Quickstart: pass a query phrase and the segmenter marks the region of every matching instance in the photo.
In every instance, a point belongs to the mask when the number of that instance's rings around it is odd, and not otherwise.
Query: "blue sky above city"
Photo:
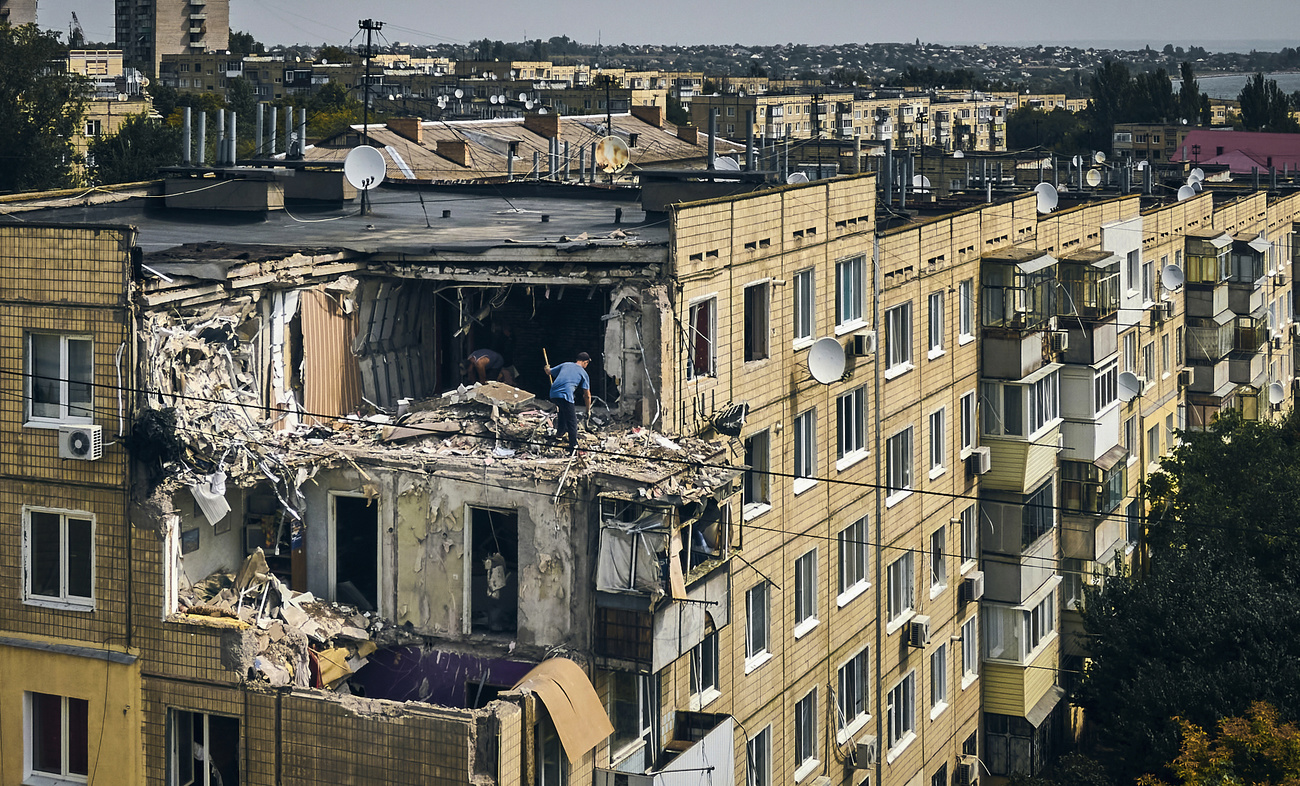
[[[907,3],[852,0],[825,0],[808,4],[722,0],[707,3],[666,0],[647,5],[607,0],[573,0],[557,5],[518,0],[475,3],[419,4],[404,0],[369,0],[363,3],[310,0],[231,0],[231,26],[268,43],[344,44],[353,37],[362,16],[384,21],[386,40],[416,43],[464,43],[485,37],[510,41],[566,35],[581,42],[686,44],[727,43],[766,45],[790,42],[814,44],[916,40],[945,43],[1082,43],[1128,47],[1199,44],[1211,49],[1269,49],[1300,43],[1300,4],[1292,0],[1146,0],[1094,0],[1090,3],[1028,2],[1024,0],[985,0],[979,3],[950,0],[917,0]],[[42,0],[39,13],[40,26],[67,30],[70,14],[76,11],[91,41],[113,39],[113,4],[107,0]],[[1292,39],[1283,39],[1279,31],[1293,31]]]

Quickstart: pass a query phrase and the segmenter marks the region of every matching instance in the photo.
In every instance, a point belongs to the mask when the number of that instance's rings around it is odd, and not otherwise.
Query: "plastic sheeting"
[[[661,514],[629,523],[609,520],[602,525],[596,579],[597,589],[601,591],[646,593],[657,597],[664,594],[663,578],[661,574],[660,557],[667,547],[667,534],[664,530],[664,519]]]

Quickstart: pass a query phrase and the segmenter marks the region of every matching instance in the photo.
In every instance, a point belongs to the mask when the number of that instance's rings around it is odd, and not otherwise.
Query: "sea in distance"
[[[1197,82],[1201,91],[1212,98],[1227,99],[1236,99],[1242,89],[1253,74],[1213,74],[1215,75],[1197,76]],[[1300,72],[1265,74],[1266,79],[1275,80],[1283,93],[1289,94],[1300,89]],[[1174,79],[1172,85],[1176,92],[1180,86],[1180,80]]]

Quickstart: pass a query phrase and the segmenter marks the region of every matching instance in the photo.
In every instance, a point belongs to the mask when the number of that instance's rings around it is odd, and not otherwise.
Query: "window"
[[[1154,299],[1154,267],[1152,262],[1148,261],[1142,264],[1142,278],[1141,283],[1142,297],[1143,303],[1151,303]]]
[[[974,447],[975,438],[974,427],[976,408],[976,392],[972,390],[963,395],[960,400],[960,433],[962,457],[964,458]]]
[[[946,541],[946,527],[940,527],[931,534],[929,555],[930,569],[930,582],[932,595],[946,586],[947,582],[946,555],[945,551]]]
[[[1147,432],[1147,460],[1149,464],[1155,464],[1159,461],[1160,455],[1160,444],[1159,425],[1150,427]]]
[[[870,715],[870,681],[869,650],[864,649],[838,669],[838,689],[836,695],[842,734],[839,740],[842,743],[868,720]]]
[[[1118,372],[1116,363],[1112,363],[1094,372],[1094,413],[1099,414],[1117,400],[1117,382]]]
[[[794,425],[794,492],[798,493],[810,487],[816,482],[816,430],[815,423],[816,411],[814,407],[796,417]]]
[[[1136,373],[1137,363],[1137,339],[1135,331],[1131,331],[1125,335],[1123,340],[1124,350],[1124,371],[1132,373]]]
[[[1059,404],[1059,371],[1054,371],[1030,385],[1025,386],[1026,397],[1028,404],[1028,424],[1029,434],[1033,435],[1060,417]]]
[[[768,281],[747,286],[744,291],[744,358],[746,362],[764,359],[769,356],[769,342],[770,294]]]
[[[769,598],[768,586],[766,582],[761,582],[749,590],[746,594],[747,623],[746,632],[746,673],[756,668],[771,657],[768,648],[769,620],[768,622]]]
[[[973,279],[968,279],[959,283],[958,291],[959,303],[959,342],[964,343],[973,339],[975,319],[974,312],[975,305],[973,295]]]
[[[929,357],[934,358],[944,353],[944,295],[942,291],[933,293],[929,297],[929,328],[928,333]]]
[[[91,610],[94,605],[94,519],[90,514],[24,507],[23,512],[23,535],[24,601],[41,605],[53,605],[61,608]]]
[[[24,769],[27,775],[47,775],[59,780],[85,781],[88,775],[88,700],[41,693],[30,692],[24,694],[26,715],[25,735],[29,743],[25,751]]]
[[[836,326],[849,326],[862,322],[865,306],[865,257],[857,257],[836,262]]]
[[[1171,371],[1170,338],[1167,333],[1160,336],[1161,348],[1161,361],[1162,375],[1167,376]]]
[[[743,514],[748,518],[770,509],[770,431],[764,430],[753,435],[745,441],[745,464],[750,468],[745,471],[743,479]]]
[[[1024,639],[1025,643],[1025,659],[1028,660],[1054,629],[1055,615],[1055,588],[1037,604],[1031,609],[1023,612],[1025,629]]]
[[[931,718],[937,716],[947,705],[948,701],[947,678],[947,643],[941,643],[930,657],[931,685]]]
[[[794,589],[795,619],[794,636],[798,638],[818,624],[817,615],[817,586],[816,549],[795,559],[795,585]]]
[[[888,748],[892,754],[913,738],[915,725],[915,673],[913,670],[889,691],[887,704],[888,720]]]
[[[36,423],[87,422],[92,420],[93,345],[90,338],[44,333],[30,333],[28,337],[26,365],[26,399],[28,420]]]
[[[910,494],[913,482],[912,473],[913,450],[912,445],[912,428],[910,427],[887,439],[887,477],[888,489],[887,504],[893,504]]]
[[[796,764],[795,779],[799,780],[807,775],[820,763],[817,759],[817,731],[816,727],[817,707],[817,691],[814,689],[796,703],[795,710],[795,760]]]
[[[748,768],[746,782],[747,786],[772,786],[771,769],[772,756],[771,751],[771,727],[767,726],[747,742],[748,754],[747,758]]]
[[[906,614],[912,611],[914,604],[914,590],[913,557],[912,552],[907,552],[888,566],[888,618],[891,624],[897,622]]]
[[[868,587],[868,517],[863,517],[839,532],[837,537],[839,553],[839,605],[843,605]]]
[[[940,765],[939,769],[932,774],[931,779],[931,786],[948,786],[947,763]]]
[[[85,121],[85,136],[90,137],[99,137],[102,133],[102,121],[99,119],[91,119]]]
[[[691,652],[691,710],[698,710],[720,695],[719,654],[719,635],[715,632],[706,636]]]
[[[1138,544],[1142,530],[1140,503],[1136,501],[1129,503],[1126,509],[1126,538],[1129,544]]]
[[[1128,251],[1126,262],[1127,290],[1131,293],[1136,293],[1139,286],[1140,250]]]
[[[1146,384],[1152,384],[1155,380],[1154,343],[1147,343],[1141,347],[1142,369],[1142,375]]]
[[[793,319],[794,333],[793,339],[797,343],[803,341],[811,341],[814,335],[815,325],[814,312],[815,294],[813,270],[807,269],[795,272],[793,289],[794,303],[794,315]]]
[[[1026,501],[1022,513],[1022,549],[1027,547],[1051,531],[1054,525],[1054,485],[1050,480],[1032,494]]]
[[[1138,455],[1138,451],[1136,423],[1136,416],[1132,416],[1124,421],[1123,430],[1123,445],[1129,456],[1130,461],[1136,460]]]
[[[911,303],[909,302],[890,309],[885,313],[886,367],[886,376],[899,374],[911,368],[911,340]]]
[[[929,461],[930,467],[929,474],[932,479],[945,471],[946,455],[945,410],[939,409],[929,415]]]
[[[973,615],[963,623],[961,630],[962,646],[962,662],[963,688],[967,686],[978,676],[979,666],[978,615]]]
[[[1054,370],[1029,384],[987,382],[982,384],[983,406],[983,432],[990,435],[1023,436],[1027,433],[1031,436],[1050,425],[1060,417],[1059,370]]]
[[[838,455],[841,460],[850,459],[849,463],[866,454],[867,432],[866,403],[866,387],[860,387],[840,397],[838,403],[839,446]]]
[[[1167,414],[1165,420],[1165,443],[1168,449],[1172,451],[1175,445],[1175,439],[1174,414]]]
[[[658,712],[658,694],[657,677],[629,672],[611,671],[609,675],[608,715],[614,728],[610,741],[611,759],[622,760],[639,753],[645,756],[646,743],[652,739],[652,727]]]
[[[237,783],[239,776],[239,724],[237,718],[173,709],[167,711],[167,783],[179,786],[214,786]]]
[[[689,336],[690,356],[688,364],[688,379],[716,375],[716,298],[710,298],[689,306]]]
[[[1080,559],[1067,558],[1063,560],[1061,569],[1062,579],[1063,603],[1066,609],[1076,609],[1081,605],[1083,598],[1083,577],[1085,562]]]
[[[960,560],[964,569],[974,564],[978,557],[978,529],[976,519],[976,508],[973,504],[962,510],[960,517]]]

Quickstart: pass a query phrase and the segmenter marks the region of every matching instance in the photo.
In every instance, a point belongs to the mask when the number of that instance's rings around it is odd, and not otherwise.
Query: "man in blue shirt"
[[[577,431],[578,427],[575,404],[575,394],[577,390],[582,390],[586,408],[589,415],[591,406],[590,381],[586,369],[591,359],[588,353],[580,351],[575,362],[566,362],[554,367],[546,366],[545,373],[554,377],[549,396],[559,409],[559,419],[556,430],[566,432],[569,438],[569,449],[571,454],[576,452],[578,439]]]

